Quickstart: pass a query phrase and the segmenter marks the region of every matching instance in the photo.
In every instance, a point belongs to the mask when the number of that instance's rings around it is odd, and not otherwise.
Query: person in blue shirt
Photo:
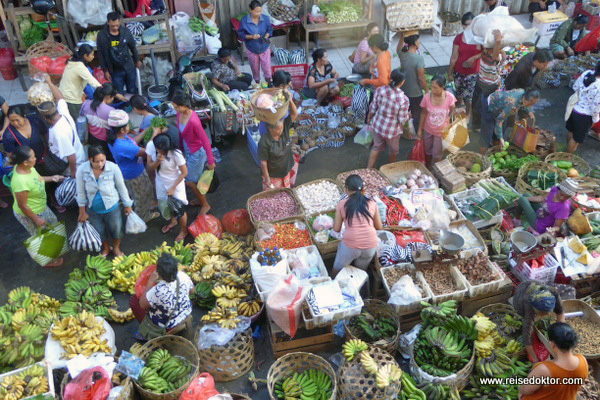
[[[153,187],[145,168],[143,161],[146,156],[145,149],[139,146],[134,139],[129,136],[129,116],[124,110],[113,110],[109,115],[107,135],[108,146],[113,156],[115,161],[122,173],[125,185],[134,203],[134,210],[145,223],[159,216],[157,212],[152,212],[154,198]]]
[[[257,0],[252,0],[249,5],[250,12],[242,18],[237,34],[240,39],[245,41],[247,55],[251,69],[254,81],[260,83],[260,70],[262,70],[265,79],[269,84],[272,76],[270,60],[271,56],[269,37],[272,36],[273,31],[270,19],[268,16],[261,14],[262,8],[262,4]]]

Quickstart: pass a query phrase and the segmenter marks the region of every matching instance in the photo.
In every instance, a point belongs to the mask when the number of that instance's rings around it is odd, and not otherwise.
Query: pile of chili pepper
[[[382,195],[381,198],[382,202],[387,206],[386,221],[386,225],[390,226],[393,225],[398,225],[400,221],[405,220],[409,220],[410,216],[408,212],[404,206],[398,201],[394,199]]]
[[[312,244],[310,240],[309,234],[307,229],[301,230],[296,227],[294,223],[288,223],[286,224],[275,224],[274,227],[275,232],[269,239],[259,242],[262,248],[270,248],[277,247],[281,249],[291,249],[309,246]]]
[[[393,230],[392,232],[396,238],[397,245],[404,247],[406,247],[408,243],[416,243],[414,242],[423,243],[428,243],[422,231],[418,230]]]

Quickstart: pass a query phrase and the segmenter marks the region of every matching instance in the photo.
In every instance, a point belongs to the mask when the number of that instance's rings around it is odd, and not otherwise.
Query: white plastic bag
[[[107,14],[112,11],[112,2],[108,0],[70,0],[67,4],[67,12],[73,19],[77,23],[82,27],[86,28],[90,25],[95,25],[99,26],[104,25],[107,21]]]
[[[222,47],[222,43],[219,38],[220,36],[219,34],[215,36],[205,35],[205,43],[207,50],[210,55],[216,55],[221,47]]]
[[[374,196],[373,198],[377,205],[378,209],[378,210],[382,224],[386,223],[387,212],[387,208],[386,204],[382,202],[382,201],[378,196]]]
[[[330,216],[321,214],[317,216],[313,222],[312,227],[314,231],[319,232],[326,230],[332,229],[334,224],[334,220]]]
[[[266,303],[268,313],[278,327],[282,329],[288,336],[294,337],[299,324],[302,311],[302,305],[311,285],[304,286],[293,274],[289,274],[276,288],[268,297]]]
[[[132,211],[127,218],[125,229],[126,233],[131,234],[135,234],[142,233],[146,231],[147,227],[145,223],[136,213]]]
[[[76,251],[89,251],[100,252],[102,245],[102,241],[100,235],[92,225],[87,221],[85,222],[79,222],[75,230],[69,239],[69,244],[72,249]]]
[[[257,260],[258,253],[255,253],[250,260],[251,271],[253,279],[259,287],[261,291],[269,293],[273,291],[278,284],[288,275],[288,263],[287,254],[282,250],[280,250],[280,254],[283,259],[273,266],[262,266]]]
[[[194,33],[189,26],[189,16],[184,12],[180,12],[182,11],[176,13],[171,17],[170,22],[174,28],[177,45],[179,52],[186,52],[193,51],[196,46],[194,38]]]
[[[494,36],[492,32],[497,29],[503,34],[502,47],[511,46],[525,42],[532,41],[533,36],[537,33],[538,28],[525,29],[517,19],[509,15],[508,7],[496,7],[492,12],[476,16],[469,27],[464,32],[464,36],[467,43],[472,44],[482,45],[487,48],[493,48],[495,41]]]
[[[419,300],[423,298],[423,297],[419,289],[414,282],[411,276],[407,274],[402,276],[392,287],[390,297],[387,304],[400,305],[406,305],[414,303]]]

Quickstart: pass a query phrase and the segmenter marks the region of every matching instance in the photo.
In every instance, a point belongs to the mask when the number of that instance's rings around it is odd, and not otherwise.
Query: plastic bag
[[[302,286],[299,280],[293,274],[289,274],[275,289],[268,297],[266,303],[268,313],[278,327],[291,337],[294,337],[299,323],[302,310],[302,305],[309,290],[310,286]]]
[[[205,169],[201,176],[200,177],[197,184],[197,187],[201,194],[205,195],[208,192],[212,182],[214,174],[214,170],[209,169]]]
[[[411,304],[422,299],[423,297],[419,289],[415,283],[410,275],[403,275],[392,287],[388,304],[399,305],[406,305]]]
[[[280,249],[280,254],[283,259],[276,264],[271,266],[264,266],[259,263],[257,259],[259,253],[255,253],[249,261],[253,279],[262,292],[266,292],[267,296],[287,275],[288,271],[288,264],[287,253]]]
[[[209,54],[212,55],[216,55],[221,48],[222,44],[219,38],[220,35],[213,36],[207,35],[205,35],[205,44]]]
[[[102,245],[102,241],[100,235],[92,225],[87,221],[85,222],[79,222],[75,230],[69,239],[69,244],[72,249],[78,251],[87,251],[100,252]]]
[[[227,232],[232,233],[236,235],[245,236],[251,233],[254,228],[250,219],[249,212],[245,209],[236,209],[238,210],[233,210],[226,213],[221,220],[224,231]]]
[[[399,340],[399,351],[402,356],[406,359],[410,359],[412,352],[412,348],[415,342],[421,327],[421,323],[416,325],[410,331],[404,334],[400,335]]]
[[[319,232],[326,230],[332,229],[334,224],[334,219],[327,215],[322,215],[320,214],[315,218],[313,222],[312,227],[314,231]]]
[[[373,199],[376,203],[382,224],[386,224],[387,211],[387,207],[385,203],[377,196],[374,196]]]
[[[195,35],[189,25],[189,21],[190,17],[184,12],[179,11],[172,16],[170,20],[171,24],[174,28],[176,41],[179,52],[185,52],[192,51],[196,46],[193,35]]]
[[[363,145],[367,147],[370,147],[373,141],[373,136],[371,131],[369,127],[365,126],[355,135],[354,139],[354,143]]]
[[[76,180],[70,177],[66,177],[60,185],[56,188],[55,193],[55,197],[58,204],[62,206],[68,206],[76,204]]]
[[[168,196],[168,200],[167,203],[170,210],[174,218],[179,219],[182,217],[185,212],[185,205],[182,201],[178,199],[173,196]]]
[[[153,44],[159,41],[163,35],[162,29],[161,29],[160,25],[156,24],[149,28],[144,31],[142,35],[142,39],[145,45],[146,44]]]
[[[327,125],[328,129],[336,129],[340,125],[341,119],[340,114],[330,113],[328,117],[328,120]]]
[[[136,213],[132,211],[127,218],[125,229],[127,234],[135,234],[142,233],[146,231],[147,227],[145,223]]]
[[[415,143],[408,156],[408,160],[412,161],[416,161],[420,162],[424,164],[426,161],[425,156],[424,145],[424,141],[421,137],[420,139],[417,139]]]
[[[110,378],[104,368],[100,367],[94,367],[83,371],[73,380],[66,385],[64,389],[63,396],[63,400],[105,400],[108,396],[112,387]]]
[[[67,12],[81,27],[86,28],[90,25],[103,26],[107,21],[107,14],[112,11],[112,2],[108,0],[70,0],[67,4]]]
[[[476,16],[469,27],[464,32],[464,37],[467,44],[473,44],[482,45],[487,48],[493,48],[495,43],[493,32],[497,28],[502,34],[501,47],[512,46],[526,42],[533,42],[532,38],[537,33],[538,29],[536,28],[525,29],[517,19],[509,15],[508,7],[501,6],[495,8],[492,12]]]
[[[156,265],[149,265],[140,273],[136,281],[135,286],[135,294],[138,299],[142,297],[143,292],[147,285],[150,277],[156,270]]]
[[[240,321],[234,329],[223,328],[216,324],[212,324],[201,326],[198,330],[196,345],[197,345],[198,349],[208,349],[214,346],[224,346],[234,338],[236,334],[247,331],[251,325],[251,319],[248,317],[240,316]]]
[[[138,379],[139,375],[141,372],[145,364],[144,361],[135,355],[123,350],[120,355],[116,366],[116,370],[134,379]]]
[[[206,232],[212,233],[214,235],[219,238],[221,238],[223,231],[220,221],[215,217],[211,215],[205,214],[200,214],[192,224],[188,228],[189,233],[195,238],[200,234]]]
[[[214,396],[218,395],[219,393],[216,389],[214,379],[210,374],[206,373],[201,373],[200,375],[192,380],[188,386],[181,394],[179,397],[179,400],[207,400]]]
[[[274,226],[271,224],[265,223],[261,223],[258,228],[256,232],[256,236],[258,240],[258,241],[262,241],[270,239],[275,232]]]

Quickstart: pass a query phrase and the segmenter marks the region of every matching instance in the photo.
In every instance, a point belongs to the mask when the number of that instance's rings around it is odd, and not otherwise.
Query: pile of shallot
[[[253,199],[249,203],[250,213],[255,221],[272,221],[294,216],[299,215],[298,206],[294,198],[288,192],[283,191],[275,193],[271,196]]]
[[[341,196],[341,192],[335,183],[326,180],[322,180],[311,184],[301,186],[295,189],[295,193],[303,207],[307,215],[315,214],[334,209],[336,206]]]
[[[359,169],[357,170],[350,171],[340,174],[338,179],[343,186],[345,186],[345,181],[348,176],[355,174],[359,175],[363,179],[365,194],[369,196],[369,197],[380,196],[382,188],[390,184],[388,180],[384,177],[379,174],[376,170],[370,169]]]
[[[398,188],[403,190],[426,189],[434,189],[438,188],[437,181],[431,176],[423,172],[419,169],[414,169],[411,173],[406,176],[401,177],[397,180],[396,184]]]

